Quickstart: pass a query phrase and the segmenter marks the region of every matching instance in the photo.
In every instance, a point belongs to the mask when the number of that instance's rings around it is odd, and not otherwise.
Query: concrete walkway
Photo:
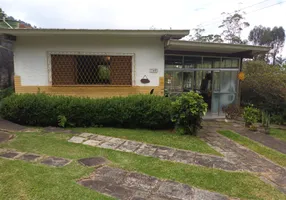
[[[232,128],[230,129],[238,133],[243,136],[247,137],[250,139],[260,143],[266,146],[282,153],[286,154],[286,142],[278,139],[259,131],[255,132],[247,130],[243,125],[239,124],[234,124]],[[286,130],[285,131],[286,133]]]
[[[87,133],[83,133],[78,136],[73,136],[68,142],[79,143],[86,145],[102,148],[112,149],[117,151],[130,152],[140,155],[154,157],[163,160],[167,160],[186,164],[199,165],[207,167],[233,171],[246,171],[258,173],[264,177],[264,181],[266,180],[283,192],[286,193],[286,172],[285,168],[275,164],[252,151],[216,133],[216,127],[209,127],[200,132],[199,136],[217,151],[221,153],[224,157],[210,155],[197,153],[191,151],[187,151],[166,147],[159,146],[117,138]]]
[[[223,128],[218,124],[209,123],[204,126],[205,128],[200,131],[199,137],[206,142],[213,148],[220,153],[230,162],[234,163],[240,169],[256,173],[258,173],[263,176],[263,181],[267,180],[278,189],[286,194],[286,169],[276,164],[262,156],[223,136],[217,133],[217,130],[221,130]]]
[[[185,184],[167,180],[162,180],[155,177],[150,176],[142,174],[131,172],[126,171],[121,169],[105,166],[97,168],[93,174],[89,178],[80,180],[79,179],[78,183],[86,187],[88,187],[101,193],[123,200],[225,200],[230,199],[223,195],[216,193],[191,187]]]
[[[155,157],[160,159],[178,162],[186,164],[190,164],[226,170],[236,171],[241,170],[233,163],[229,161],[225,158],[219,156],[197,153],[190,151],[181,150],[168,147],[154,145],[123,139],[111,137],[94,134],[88,133],[83,133],[78,136],[74,136],[68,141],[74,143],[80,143],[86,145],[102,148],[117,150],[117,151],[130,152],[141,155]]]

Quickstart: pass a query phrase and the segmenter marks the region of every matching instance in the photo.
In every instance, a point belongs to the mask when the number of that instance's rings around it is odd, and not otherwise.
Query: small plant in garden
[[[253,131],[257,131],[257,129],[258,131],[257,126],[253,125],[250,125],[249,128],[249,130]]]
[[[67,118],[63,115],[59,115],[58,118],[58,124],[59,126],[64,128],[65,127],[67,122]]]
[[[248,106],[244,108],[243,117],[245,122],[245,126],[248,127],[249,127],[258,121],[259,112],[260,111],[252,106]]]
[[[241,117],[242,113],[242,110],[239,105],[234,104],[230,104],[232,105],[224,106],[222,109],[222,111],[226,114],[226,118],[229,119],[239,119],[237,118]]]
[[[264,111],[261,112],[261,117],[262,125],[265,129],[265,131],[268,135],[269,132],[269,129],[271,117],[270,114]]]
[[[172,104],[172,120],[175,124],[176,131],[183,134],[190,134],[195,135],[197,132],[201,127],[202,118],[205,114],[207,110],[207,104],[204,102],[203,97],[198,94],[194,92],[187,92],[189,93],[185,93],[178,97],[176,99]]]

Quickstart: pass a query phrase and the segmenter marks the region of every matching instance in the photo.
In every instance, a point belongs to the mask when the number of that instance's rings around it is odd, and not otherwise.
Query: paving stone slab
[[[10,134],[2,131],[0,131],[0,143],[3,143],[9,141],[12,137],[13,139],[13,135]]]
[[[86,139],[87,138],[77,136],[73,136],[69,141],[68,139],[68,142],[77,143],[81,143],[85,141]]]
[[[121,169],[104,166],[98,169],[96,169],[95,174],[92,175],[92,179],[95,180],[99,180],[104,181],[115,184],[122,184],[127,174],[127,171]]]
[[[108,142],[104,142],[99,145],[100,147],[109,149],[113,149],[113,150],[117,148],[118,147],[120,147],[118,146],[122,144],[120,143],[112,142],[106,141]]]
[[[105,136],[101,135],[98,135],[94,134],[90,139],[101,141],[105,141],[106,142],[112,139],[112,137]]]
[[[194,189],[190,187],[187,185],[171,181],[165,181],[161,183],[159,188],[157,192],[155,192],[159,195],[168,196],[166,197],[173,198],[177,198],[183,200],[191,200],[194,195]]]
[[[121,150],[127,152],[133,152],[139,148],[139,147],[143,145],[144,144],[139,142],[129,141],[128,140],[117,148],[119,149],[117,150]]]
[[[44,159],[40,162],[43,164],[51,166],[60,167],[67,165],[67,164],[71,161],[64,158],[54,157],[48,157]]]
[[[210,200],[214,199],[223,200],[227,200],[229,199],[225,196],[223,196],[217,193],[207,191],[199,189],[195,189],[194,196],[194,200]]]
[[[2,129],[13,132],[20,131],[22,131],[26,129],[26,127],[12,122],[2,119],[0,119],[0,129]]]
[[[169,159],[176,162],[179,162],[187,164],[194,163],[194,160],[196,155],[195,153],[181,150],[176,150],[172,157]]]
[[[61,133],[74,134],[78,134],[79,132],[72,130],[70,130],[58,127],[54,127],[48,126],[50,127],[44,127],[43,130],[45,132],[50,132]]]
[[[160,147],[162,146],[158,147],[157,148],[153,155],[154,157],[158,157],[162,159],[165,159],[170,160],[173,155],[174,154],[176,150],[172,148],[164,147]]]
[[[103,141],[93,140],[88,140],[84,142],[83,143],[83,144],[95,147],[101,145],[99,144],[103,143]]]
[[[18,159],[28,161],[32,162],[30,161],[35,161],[41,157],[42,156],[35,154],[28,153],[24,154],[17,158]]]
[[[139,190],[147,191],[151,191],[156,187],[158,183],[158,179],[157,179],[154,177],[149,176],[137,173],[131,173],[127,175],[122,185]]]
[[[94,167],[100,166],[107,163],[108,162],[105,158],[101,157],[93,157],[89,158],[85,158],[78,160],[79,163],[86,166],[96,166]]]
[[[1,153],[0,156],[1,157],[8,158],[12,159],[21,154],[22,153],[16,152],[3,152],[5,153]]]
[[[158,148],[152,145],[147,144],[143,144],[139,149],[135,151],[135,153],[146,156],[153,156],[153,155],[157,149]]]
[[[78,136],[86,138],[92,138],[90,137],[94,136],[94,134],[88,133],[82,133]]]
[[[201,200],[205,199],[210,200],[224,200],[228,198],[220,194],[197,189],[184,184],[178,183],[177,182],[161,180],[154,177],[133,172],[129,172],[121,169],[105,166],[96,170],[95,172],[89,179],[79,180],[78,183],[86,187],[88,187],[101,193],[123,200],[193,200],[194,198],[197,200]]]

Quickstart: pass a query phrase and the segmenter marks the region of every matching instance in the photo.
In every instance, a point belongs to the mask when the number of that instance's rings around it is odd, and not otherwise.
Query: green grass
[[[35,199],[63,199],[76,200],[81,199],[87,200],[92,199],[109,200],[113,199],[88,189],[77,184],[76,180],[91,173],[93,169],[84,167],[74,162],[67,166],[62,168],[55,168],[37,164],[33,164],[22,161],[13,161],[2,159],[0,159],[0,195],[0,199],[26,200]]]
[[[284,154],[267,147],[248,138],[240,135],[232,131],[226,130],[222,130],[217,132],[231,139],[248,148],[262,155],[276,163],[281,165],[282,166],[286,167],[286,155]]]
[[[221,156],[221,154],[216,151],[206,144],[206,143],[195,136],[185,135],[181,135],[176,133],[165,131],[156,131],[140,129],[130,129],[108,128],[76,128],[75,130],[79,131],[84,132],[94,133],[102,135],[109,136],[126,139],[158,145],[167,146],[180,149],[189,150],[202,153],[217,155]]]
[[[271,130],[270,128],[270,135],[281,140],[282,140],[286,141],[286,130],[280,129],[276,129],[272,128]]]
[[[170,162],[166,161],[162,161],[156,158],[140,156],[135,154],[97,148],[79,144],[68,143],[67,139],[72,136],[67,134],[39,133],[17,133],[17,137],[10,142],[0,145],[0,147],[14,149],[21,151],[30,152],[74,159],[95,156],[101,156],[105,157],[111,161],[113,166],[125,169],[139,172],[160,178],[172,180],[191,185],[199,188],[217,192],[242,199],[286,200],[286,196],[271,186],[263,182],[257,177],[249,173],[243,172],[229,172],[221,170]],[[76,184],[76,180],[83,176],[87,176],[93,169],[80,166],[74,161],[70,165],[60,168],[54,168],[26,162],[22,161],[12,161],[0,159],[1,168],[0,173],[0,199],[100,199],[107,199],[94,192]]]

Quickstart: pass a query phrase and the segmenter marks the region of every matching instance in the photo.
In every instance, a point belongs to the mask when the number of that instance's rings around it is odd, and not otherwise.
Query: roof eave
[[[161,37],[166,36],[173,39],[179,39],[189,34],[189,30],[133,30],[113,29],[0,29],[0,34],[9,34],[17,36],[31,35],[35,35],[39,36],[44,35],[96,35],[115,36],[113,35],[120,36],[157,36]]]
[[[201,48],[219,49],[223,48],[227,51],[229,49],[238,51],[234,53],[238,55],[240,54],[243,55],[248,58],[252,57],[257,54],[262,53],[267,53],[270,49],[270,47],[259,46],[245,45],[237,44],[217,43],[196,42],[191,41],[188,41],[170,40],[165,44],[165,49],[169,50],[173,50],[178,49],[187,51],[189,47],[190,48],[200,47]],[[231,54],[235,54],[232,52]]]

